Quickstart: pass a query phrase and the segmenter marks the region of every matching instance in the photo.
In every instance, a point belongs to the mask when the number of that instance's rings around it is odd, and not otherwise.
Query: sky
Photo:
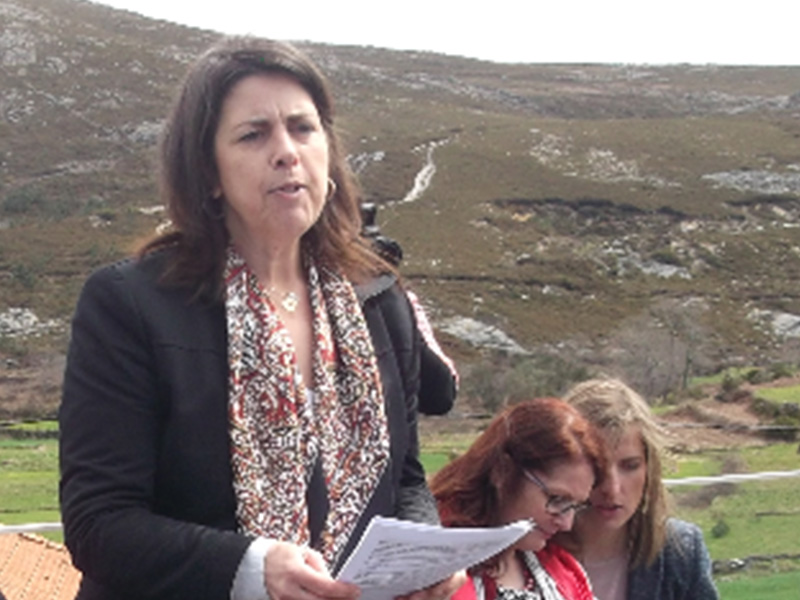
[[[429,51],[501,62],[545,63],[720,64],[749,65],[800,65],[800,0],[723,1],[719,0],[468,0],[396,0],[392,2],[377,0],[224,0],[220,2],[161,0],[95,0],[99,3],[182,24],[232,34],[249,34],[289,41],[303,41]]]

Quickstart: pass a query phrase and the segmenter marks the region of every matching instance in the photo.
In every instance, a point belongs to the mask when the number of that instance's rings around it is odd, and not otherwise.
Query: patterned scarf
[[[318,548],[329,565],[334,565],[386,469],[389,461],[389,436],[379,372],[369,332],[352,285],[338,274],[308,262],[307,272],[313,318],[313,402],[309,400],[299,371],[292,340],[267,294],[241,256],[231,247],[228,252],[225,274],[229,372],[229,415],[234,489],[237,500],[237,518],[241,531],[302,545],[310,542],[306,493],[315,463],[320,460],[330,506]]]
[[[540,562],[535,553],[531,552],[522,552],[523,559],[528,572],[535,582],[535,589],[517,589],[498,586],[494,578],[486,574],[473,575],[473,582],[476,592],[476,600],[565,600],[551,574],[547,572]]]

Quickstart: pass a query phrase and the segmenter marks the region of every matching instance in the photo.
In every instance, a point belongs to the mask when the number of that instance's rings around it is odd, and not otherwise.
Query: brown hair
[[[524,480],[523,469],[548,472],[562,463],[582,458],[588,461],[598,482],[604,471],[602,441],[595,430],[574,408],[557,398],[542,398],[522,402],[508,407],[491,421],[487,428],[474,442],[466,452],[442,468],[432,479],[431,489],[438,502],[443,523],[447,526],[462,527],[499,526],[502,508],[517,495]],[[498,563],[496,557],[479,568],[492,568]]]
[[[630,568],[652,564],[664,545],[666,536],[666,522],[668,510],[667,492],[662,482],[662,457],[664,445],[663,434],[644,399],[626,384],[617,379],[597,378],[580,383],[567,392],[565,400],[575,407],[614,444],[629,428],[634,427],[639,431],[643,445],[647,464],[645,486],[641,502],[636,512],[628,523],[628,538],[630,553]],[[579,545],[574,529],[568,536]]]
[[[376,273],[393,269],[372,251],[369,244],[362,238],[358,188],[354,177],[345,160],[345,154],[334,126],[334,107],[329,85],[324,76],[307,56],[289,44],[257,38],[236,36],[224,38],[200,57],[188,71],[164,130],[160,150],[161,174],[161,196],[168,209],[174,230],[147,242],[140,251],[140,256],[165,247],[174,247],[163,278],[166,282],[191,287],[196,297],[221,292],[225,253],[229,238],[222,216],[221,201],[213,198],[218,175],[214,152],[214,140],[224,102],[233,87],[244,78],[259,74],[282,74],[291,77],[309,93],[319,114],[329,145],[330,167],[329,177],[335,182],[335,192],[328,200],[317,222],[303,237],[303,247],[321,263],[335,267],[357,283]]]

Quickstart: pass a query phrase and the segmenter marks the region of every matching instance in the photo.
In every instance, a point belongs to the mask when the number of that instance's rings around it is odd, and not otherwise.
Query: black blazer
[[[65,540],[75,564],[84,574],[78,599],[173,598],[229,600],[233,577],[251,538],[236,531],[227,417],[228,391],[227,337],[223,303],[191,302],[186,291],[156,284],[164,259],[157,255],[141,261],[124,261],[96,271],[84,286],[73,321],[60,413],[60,494]],[[407,297],[388,275],[357,289],[375,348],[384,391],[391,441],[391,464],[339,561],[347,557],[372,515],[380,515],[437,522],[436,509],[418,460],[417,403],[421,341]],[[321,477],[314,476],[308,498],[312,536],[317,535],[327,513],[327,498]]]

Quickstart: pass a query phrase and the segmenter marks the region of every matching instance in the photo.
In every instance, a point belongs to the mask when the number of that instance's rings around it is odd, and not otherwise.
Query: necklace
[[[524,580],[524,589],[527,590],[532,591],[536,589],[536,583],[532,573],[525,565],[524,569],[525,573]]]
[[[506,588],[503,584],[499,583],[497,578],[499,574],[488,574],[483,577],[489,576],[494,581],[494,585],[502,587],[505,589],[512,590],[532,592],[536,590],[537,586],[533,573],[523,555],[519,555],[518,559],[521,568],[522,582],[522,588]]]
[[[279,301],[280,306],[289,313],[294,313],[299,304],[299,296],[293,291],[283,292]],[[278,291],[273,287],[271,287],[267,290],[265,290],[265,294],[269,297],[274,299],[274,294]]]

